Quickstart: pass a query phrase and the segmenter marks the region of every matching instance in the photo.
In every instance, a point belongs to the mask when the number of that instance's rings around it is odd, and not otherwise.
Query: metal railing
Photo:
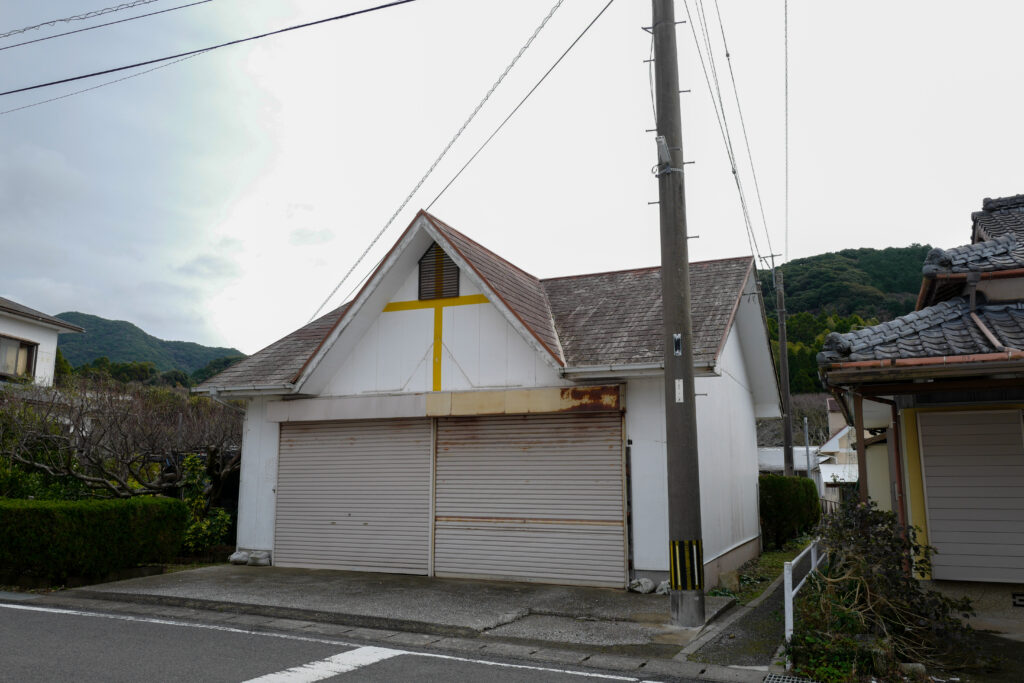
[[[819,498],[822,514],[829,515],[838,512],[841,502],[823,498]]]
[[[797,593],[824,558],[824,553],[819,553],[818,539],[814,539],[811,544],[800,553],[791,561],[784,563],[784,598],[785,620],[785,637],[787,644],[790,640],[794,631],[794,600]],[[793,584],[793,565],[797,563],[810,552],[810,569],[794,588]]]

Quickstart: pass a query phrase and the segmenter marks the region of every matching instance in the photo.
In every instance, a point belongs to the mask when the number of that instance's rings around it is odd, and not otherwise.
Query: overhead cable
[[[66,32],[0,47],[0,51],[49,40],[91,30],[157,15],[210,2],[213,0],[199,0],[189,4],[183,5],[123,19]]]
[[[60,19],[51,20],[38,24],[18,29],[8,31],[4,33],[0,34],[0,39],[44,27],[56,25],[58,23],[68,23],[72,21],[87,19],[115,12],[158,1],[159,0],[134,0],[131,2],[123,3],[119,5],[102,9],[90,11],[82,14]]]
[[[512,111],[480,146],[468,160],[430,203],[427,207],[428,211],[459,177],[524,104],[528,99],[563,60],[610,6],[615,0],[609,0],[606,4],[530,90]]]
[[[760,189],[748,134],[742,109],[729,49],[727,44],[723,21],[720,12],[718,0],[714,0],[716,13],[720,29],[731,82],[746,149],[757,200],[768,247],[768,253],[772,255],[773,251]]]
[[[713,105],[730,166],[739,196],[746,234],[752,255],[763,261],[752,226],[742,182],[737,166],[723,100],[721,96],[710,38],[701,0],[694,0],[697,20],[695,23],[688,2],[684,0],[684,4],[695,42],[699,59],[712,100]],[[698,37],[698,23],[701,35]],[[702,38],[704,47],[702,50]],[[705,60],[705,50],[707,55]]]
[[[180,62],[195,58],[204,53],[197,53],[169,62],[164,63],[146,70],[128,75],[87,88],[80,90],[71,92],[60,96],[37,102],[13,108],[8,110],[0,111],[0,115],[4,115],[18,111],[60,100],[107,86],[116,83],[128,80],[161,69],[171,66]]]
[[[373,238],[370,243],[312,315],[309,321],[314,320],[376,244],[445,156],[506,76],[526,51],[560,6],[565,0],[557,0],[547,15],[484,96],[469,116],[402,202],[398,208]]]
[[[223,43],[216,45],[137,63],[55,81],[20,88],[4,92],[0,92],[0,96],[8,95],[51,86],[85,79],[181,58],[259,39],[279,34],[330,22],[345,19],[413,2],[416,0],[396,0],[388,3],[327,18]]]

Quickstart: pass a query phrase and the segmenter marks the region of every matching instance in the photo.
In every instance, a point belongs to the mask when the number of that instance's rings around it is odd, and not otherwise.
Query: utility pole
[[[793,432],[788,361],[785,300],[782,268],[774,268],[777,300],[777,308],[779,331],[779,343],[780,375],[783,404],[784,459],[784,475],[788,477],[794,475],[793,452]]]
[[[656,95],[659,195],[662,264],[661,270],[664,323],[664,373],[666,428],[671,621],[675,626],[702,627],[705,620],[704,597],[704,576],[692,338],[691,306],[684,187],[678,64],[673,0],[652,0]]]

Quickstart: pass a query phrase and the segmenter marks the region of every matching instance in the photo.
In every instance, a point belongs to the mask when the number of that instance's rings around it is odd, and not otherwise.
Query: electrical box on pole
[[[677,626],[698,627],[704,624],[704,573],[695,403],[691,308],[685,204],[676,29],[673,0],[652,0],[657,124],[657,147],[662,266],[661,271],[664,320],[664,373],[667,464],[670,595],[671,622]]]

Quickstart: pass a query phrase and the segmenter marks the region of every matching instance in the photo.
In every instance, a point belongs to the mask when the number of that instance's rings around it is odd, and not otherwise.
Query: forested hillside
[[[73,366],[81,366],[103,357],[114,363],[151,363],[160,372],[179,370],[190,375],[214,360],[228,356],[235,357],[244,355],[235,348],[209,347],[191,342],[162,340],[148,334],[130,322],[109,320],[98,316],[76,312],[59,313],[56,317],[86,329],[85,334],[60,334],[59,347],[65,359]]]
[[[904,248],[869,249],[849,249],[790,261],[782,266],[786,298],[788,355],[791,390],[794,394],[820,392],[822,388],[817,378],[816,357],[828,332],[845,332],[903,315],[914,309],[921,282],[921,268],[931,246],[915,244]],[[778,357],[778,328],[776,310],[776,291],[770,271],[760,271],[760,278],[774,354]]]

